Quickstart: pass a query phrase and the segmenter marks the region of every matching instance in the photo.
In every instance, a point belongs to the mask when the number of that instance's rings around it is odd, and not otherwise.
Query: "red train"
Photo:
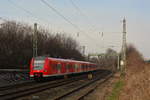
[[[83,61],[79,61],[66,59],[53,58],[47,57],[34,57],[36,58],[32,58],[30,66],[30,77],[34,77],[36,79],[40,79],[45,77],[60,76],[64,75],[73,74],[88,72],[97,70],[97,65],[93,63]]]

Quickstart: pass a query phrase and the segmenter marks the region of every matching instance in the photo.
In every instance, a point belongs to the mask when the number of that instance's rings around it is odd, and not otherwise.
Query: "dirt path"
[[[86,97],[85,96],[84,100],[106,100],[107,98],[111,93],[113,86],[119,79],[119,74],[118,73],[114,75],[115,76],[111,78],[103,84],[98,86],[93,92]]]

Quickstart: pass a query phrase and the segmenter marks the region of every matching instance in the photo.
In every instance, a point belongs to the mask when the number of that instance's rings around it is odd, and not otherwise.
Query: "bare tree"
[[[33,30],[29,25],[21,23],[18,23],[14,21],[7,21],[3,23],[2,22],[0,29],[0,66],[6,68],[6,67],[15,68],[25,66],[29,66],[30,61],[32,57],[32,50]],[[38,55],[41,56],[50,55],[48,56],[55,57],[64,58],[71,59],[71,58],[79,60],[84,60],[84,58],[81,53],[77,48],[79,48],[79,46],[77,42],[72,38],[64,34],[60,34],[52,35],[52,33],[47,31],[47,30],[40,29],[39,31],[38,29]]]

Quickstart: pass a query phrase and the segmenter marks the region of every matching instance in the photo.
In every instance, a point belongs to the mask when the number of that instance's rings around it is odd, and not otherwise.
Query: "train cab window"
[[[35,60],[34,63],[34,70],[39,70],[43,69],[44,65],[44,62],[46,61],[42,60]]]

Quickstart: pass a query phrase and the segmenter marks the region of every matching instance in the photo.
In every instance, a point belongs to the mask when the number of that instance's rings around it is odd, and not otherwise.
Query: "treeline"
[[[127,46],[127,69],[141,71],[142,70],[145,63],[143,55],[140,53],[134,45],[131,44]]]
[[[0,67],[3,68],[12,68],[28,66],[33,55],[33,33],[34,31],[32,27],[26,24],[20,23],[13,21],[6,21],[0,25]],[[46,56],[64,58],[69,59],[84,60],[84,58],[80,51],[80,47],[76,41],[72,38],[63,34],[52,34],[52,33],[48,31],[43,29],[39,29],[37,33],[38,35],[38,56]]]
[[[118,54],[115,50],[108,48],[105,53],[100,54],[99,53],[98,58],[91,58],[91,61],[96,62],[97,62],[98,66],[103,69],[108,69],[109,70],[116,71],[117,70],[118,62]]]

